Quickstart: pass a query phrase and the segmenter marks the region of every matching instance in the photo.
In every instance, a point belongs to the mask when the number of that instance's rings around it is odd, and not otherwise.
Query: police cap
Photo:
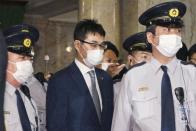
[[[153,25],[157,25],[167,27],[174,27],[179,28],[183,27],[183,20],[181,19],[184,15],[186,11],[186,5],[184,3],[177,1],[170,1],[172,2],[167,2],[159,4],[149,9],[142,14],[139,18],[139,23],[148,27],[148,26]]]
[[[25,24],[19,24],[10,27],[3,31],[3,33],[5,37],[6,42],[8,51],[19,54],[29,56],[34,56],[33,47],[35,42],[37,42],[39,38],[39,33],[37,29],[31,25]]]
[[[133,51],[145,51],[150,52],[152,51],[151,46],[151,45],[147,43],[146,35],[145,32],[141,32],[134,34],[128,37],[123,43],[123,47],[127,52],[131,53]]]

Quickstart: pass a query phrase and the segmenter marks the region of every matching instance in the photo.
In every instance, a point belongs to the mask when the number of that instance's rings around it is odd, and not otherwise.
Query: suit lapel
[[[87,109],[90,110],[92,109],[93,113],[95,116],[96,118],[97,116],[97,121],[99,121],[96,111],[91,95],[86,83],[84,78],[82,74],[79,69],[75,63],[74,61],[70,67],[70,74],[72,78],[76,84],[78,89],[80,90],[82,94],[86,96],[86,100],[88,100],[84,102],[88,102],[85,104],[88,106]],[[95,120],[94,118],[93,120]]]
[[[87,85],[83,76],[79,69],[76,65],[74,61],[71,66],[69,67],[71,67],[70,72],[70,74],[72,78],[75,82],[79,88],[84,89],[84,90],[89,92],[90,93],[88,89]]]

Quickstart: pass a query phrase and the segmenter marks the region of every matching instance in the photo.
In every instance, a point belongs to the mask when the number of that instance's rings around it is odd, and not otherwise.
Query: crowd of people
[[[73,44],[76,54],[74,61],[67,67],[47,76],[41,72],[34,74],[33,64],[34,52],[33,48],[35,44],[39,39],[39,32],[34,26],[27,24],[20,24],[12,26],[0,32],[0,83],[2,88],[0,88],[0,131],[103,131],[195,131],[196,129],[196,60],[196,44],[193,44],[188,50],[186,45],[182,40],[182,28],[184,28],[183,17],[186,12],[186,4],[176,1],[171,1],[156,5],[145,11],[139,18],[139,24],[146,26],[146,30],[131,35],[122,43],[122,47],[128,52],[124,63],[120,58],[120,53],[114,43],[105,40],[106,33],[102,25],[95,20],[91,19],[85,19],[78,22],[74,30],[73,37]]]

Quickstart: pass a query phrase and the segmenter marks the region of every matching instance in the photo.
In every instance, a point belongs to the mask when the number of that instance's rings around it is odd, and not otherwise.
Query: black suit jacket
[[[4,126],[3,122],[4,124],[3,113],[4,115],[3,108],[4,95],[5,85],[5,77],[7,62],[7,49],[2,33],[0,29],[0,124],[1,122],[0,127],[0,131],[3,131],[4,129],[3,125]]]
[[[46,110],[47,116],[47,127],[48,131],[111,131],[111,126],[113,111],[113,87],[112,80],[107,73],[99,69],[95,69],[101,94],[102,100],[102,107],[101,122],[99,121],[93,101],[89,91],[82,74],[79,69],[74,62],[70,66],[56,73],[52,78],[49,83],[47,94]]]

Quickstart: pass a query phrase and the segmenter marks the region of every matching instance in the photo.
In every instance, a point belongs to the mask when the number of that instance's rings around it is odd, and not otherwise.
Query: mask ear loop
[[[15,62],[8,60],[8,64],[9,63],[16,65],[16,62]],[[14,72],[9,71],[7,67],[7,70],[6,70],[8,73],[13,74]]]
[[[15,64],[17,63],[9,60],[8,59],[8,63]]]

